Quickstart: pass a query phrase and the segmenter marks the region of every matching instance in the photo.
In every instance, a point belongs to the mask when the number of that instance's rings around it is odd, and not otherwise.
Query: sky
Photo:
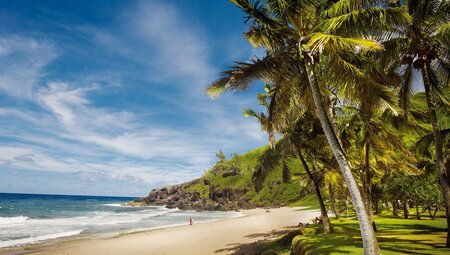
[[[0,192],[129,196],[145,196],[151,189],[183,182],[199,177],[217,161],[215,153],[222,149],[229,158],[231,153],[242,153],[267,143],[267,137],[261,130],[256,120],[243,117],[242,108],[259,108],[256,98],[257,87],[242,93],[228,93],[214,100],[205,95],[205,87],[236,61],[246,61],[256,53],[242,35],[246,28],[242,12],[226,0],[172,0],[116,1],[112,0],[42,1],[0,0]]]

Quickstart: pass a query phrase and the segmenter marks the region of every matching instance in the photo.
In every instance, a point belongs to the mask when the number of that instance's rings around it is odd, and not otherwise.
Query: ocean
[[[184,211],[162,207],[137,207],[121,206],[121,204],[136,199],[131,197],[78,196],[72,195],[49,195],[0,193],[0,248],[45,242],[49,240],[71,237],[102,236],[112,236],[123,233],[189,224],[189,218],[193,219],[195,223],[242,216],[239,212],[206,212]]]

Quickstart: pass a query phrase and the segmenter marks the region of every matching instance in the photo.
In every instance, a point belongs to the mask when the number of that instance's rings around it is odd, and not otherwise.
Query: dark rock
[[[202,180],[198,179],[187,183],[152,190],[147,197],[138,199],[137,200],[144,204],[149,205],[162,206],[164,205],[168,208],[178,208],[182,210],[195,210],[199,211],[208,210],[214,210],[227,211],[243,209],[251,209],[257,207],[250,202],[248,198],[244,198],[244,195],[252,189],[247,187],[241,189],[227,188],[223,189],[218,186],[213,185],[209,185],[209,193],[208,197],[202,197],[198,191],[191,191],[187,189],[192,185],[202,181]],[[205,183],[205,178],[202,182]]]

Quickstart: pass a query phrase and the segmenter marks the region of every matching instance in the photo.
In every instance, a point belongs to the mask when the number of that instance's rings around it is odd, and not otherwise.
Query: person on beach
[[[189,220],[189,224],[192,225],[193,223],[193,221],[191,217]]]

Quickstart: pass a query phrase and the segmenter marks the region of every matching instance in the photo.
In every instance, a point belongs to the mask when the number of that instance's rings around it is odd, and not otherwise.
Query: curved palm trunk
[[[333,232],[333,228],[329,219],[326,208],[324,204],[323,198],[320,191],[319,184],[317,180],[313,174],[311,172],[308,166],[298,145],[294,145],[297,152],[299,158],[309,178],[313,183],[316,196],[319,202],[323,224],[324,230],[325,233],[329,233]]]
[[[446,169],[444,164],[443,153],[443,146],[439,127],[438,125],[433,96],[431,92],[431,84],[428,72],[428,65],[426,59],[425,59],[421,68],[421,71],[424,85],[428,109],[429,121],[432,126],[434,143],[435,145],[437,165],[439,170],[439,178],[443,195],[446,213],[447,225],[447,232],[446,247],[450,247],[450,189],[449,185],[450,181],[450,169]]]
[[[355,209],[360,227],[364,249],[364,255],[370,255],[381,254],[381,252],[376,237],[372,227],[362,198],[356,182],[353,176],[347,160],[345,157],[343,149],[340,145],[331,124],[324,106],[319,86],[313,64],[308,60],[304,59],[303,65],[307,74],[313,97],[314,102],[318,116],[320,120],[325,134],[329,144],[339,165],[341,171],[349,189],[353,205]],[[309,56],[305,55],[305,59]]]

